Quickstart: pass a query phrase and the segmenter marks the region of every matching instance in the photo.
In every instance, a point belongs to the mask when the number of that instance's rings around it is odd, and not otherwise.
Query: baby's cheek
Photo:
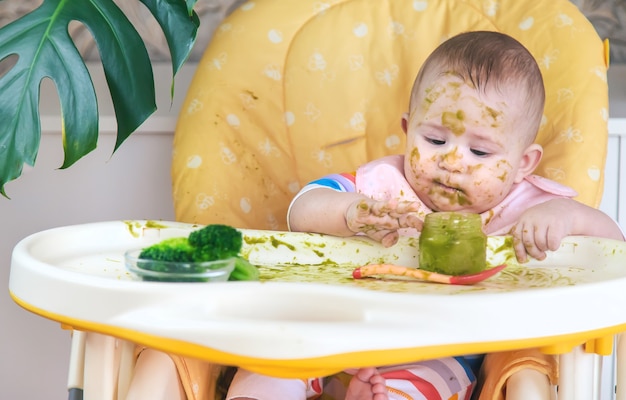
[[[504,183],[510,180],[512,175],[512,167],[510,163],[506,160],[502,159],[497,162],[493,168],[493,176],[497,177],[500,181]]]
[[[428,189],[427,178],[426,180],[427,174],[425,170],[419,165],[408,165],[409,170],[405,170],[405,177],[407,181],[413,190],[418,193],[423,192]]]
[[[415,146],[412,151],[406,156],[408,162],[405,162],[405,175],[408,181],[415,181],[419,176],[423,174],[423,167],[420,162],[420,153]]]
[[[480,180],[480,185],[481,197],[487,202],[491,202],[497,198],[501,198],[507,195],[511,188],[513,174],[511,166],[506,160],[502,160],[494,165],[481,171],[482,180]]]
[[[419,151],[417,147],[414,147],[408,155],[409,160],[409,164],[412,171],[416,171],[419,164],[420,159],[420,155]]]

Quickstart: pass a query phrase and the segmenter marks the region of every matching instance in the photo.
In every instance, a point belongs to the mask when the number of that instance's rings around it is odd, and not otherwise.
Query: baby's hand
[[[546,256],[546,251],[556,251],[560,246],[562,239],[572,233],[572,224],[575,217],[573,212],[568,208],[569,199],[565,202],[558,200],[553,200],[532,207],[525,211],[521,216],[517,224],[510,230],[514,240],[514,248],[518,261],[523,262],[527,261],[528,255],[538,260],[543,260]]]
[[[382,202],[369,199],[365,199],[352,203],[348,208],[345,215],[346,223],[349,229],[355,233],[362,233],[375,240],[380,242],[386,247],[394,245],[399,238],[398,229],[405,228],[413,228],[421,230],[423,221],[416,215],[420,204],[413,202],[404,202],[394,201]]]

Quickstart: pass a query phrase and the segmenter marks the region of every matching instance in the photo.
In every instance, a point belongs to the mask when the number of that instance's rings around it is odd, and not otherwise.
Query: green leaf
[[[158,22],[165,35],[171,55],[173,74],[174,77],[186,60],[192,49],[199,25],[199,18],[192,10],[197,0],[186,0],[186,4],[180,0],[140,0],[150,11]],[[171,96],[173,97],[174,85],[173,87],[174,80],[172,80],[172,89]]]
[[[197,1],[198,0],[186,0],[186,3],[189,16],[192,16],[193,14],[193,9]]]
[[[61,168],[67,168],[96,147],[98,134],[98,112],[96,94],[88,71],[68,32],[68,24],[74,20],[84,23],[95,38],[114,106],[118,128],[115,150],[156,110],[152,66],[144,43],[134,27],[112,0],[45,0],[39,8],[0,29],[0,60],[17,54],[17,63],[0,80],[0,183],[0,192],[6,196],[4,189],[6,183],[20,176],[24,163],[34,166],[40,142],[39,87],[43,78],[50,78],[56,86],[61,102],[64,160]],[[150,10],[164,30],[172,56],[173,70],[175,74],[189,54],[197,33],[198,17],[187,8],[196,2],[188,0],[141,0]]]

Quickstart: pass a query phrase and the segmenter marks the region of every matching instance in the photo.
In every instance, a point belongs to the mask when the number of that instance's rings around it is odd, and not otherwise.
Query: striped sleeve
[[[325,176],[319,179],[313,181],[306,185],[300,192],[301,193],[310,190],[309,186],[318,187],[324,187],[332,189],[343,192],[355,192],[355,174],[342,173],[344,174],[333,174]]]
[[[309,191],[316,188],[326,188],[342,192],[356,192],[355,181],[355,173],[342,173],[340,174],[333,174],[322,177],[307,184],[295,195],[290,204],[287,213],[287,221],[288,229],[291,230],[289,226],[290,212],[293,204],[300,196]]]

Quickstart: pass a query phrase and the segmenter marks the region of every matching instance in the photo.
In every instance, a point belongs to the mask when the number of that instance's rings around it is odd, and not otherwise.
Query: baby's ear
[[[533,173],[536,168],[541,160],[543,153],[543,149],[541,145],[534,143],[525,149],[519,165],[515,181],[515,183],[519,183],[527,176]]]
[[[408,122],[409,114],[407,113],[403,113],[401,122],[402,128],[405,134],[408,132]]]

